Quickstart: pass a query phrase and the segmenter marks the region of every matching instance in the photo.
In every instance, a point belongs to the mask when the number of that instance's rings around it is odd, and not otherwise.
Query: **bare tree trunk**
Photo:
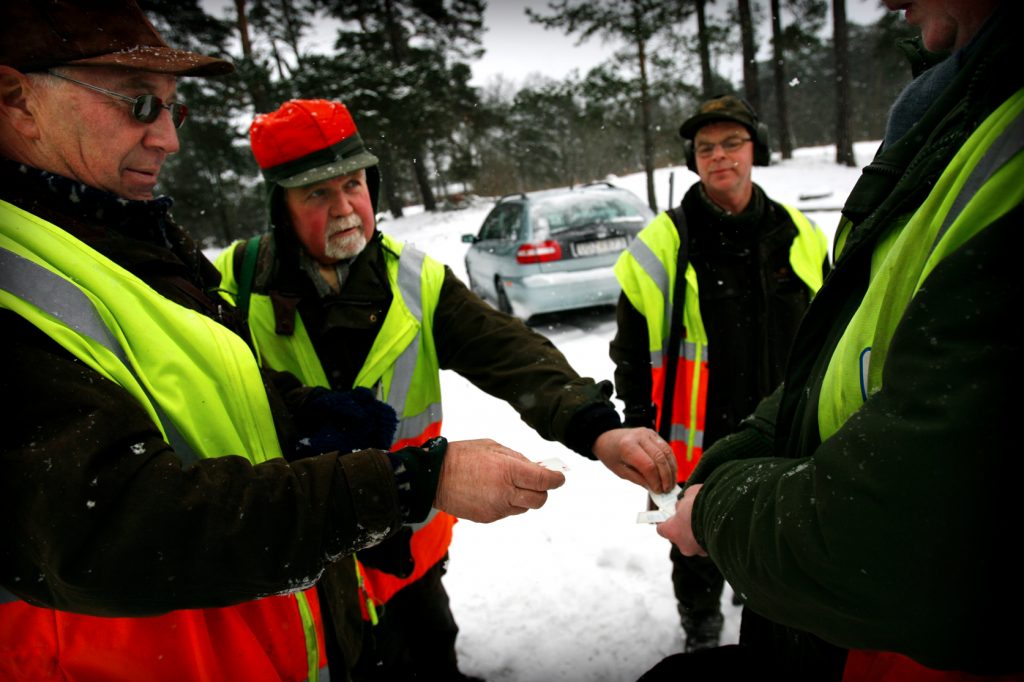
[[[276,66],[277,66],[278,76],[280,80],[288,80],[290,76],[285,70],[285,63],[281,56],[277,46],[277,42],[275,39],[271,38],[270,42]]]
[[[774,86],[778,124],[777,136],[782,159],[792,159],[792,143],[789,126],[786,90],[785,58],[782,40],[782,30],[780,12],[780,0],[771,0],[773,45]]]
[[[646,65],[645,40],[637,39],[637,50],[639,63],[641,99],[641,110],[643,145],[643,161],[646,177],[648,203],[652,211],[657,212],[658,210],[654,184],[654,142],[651,127],[651,106]]]
[[[712,91],[714,87],[713,83],[710,54],[710,49],[707,30],[707,24],[705,12],[706,0],[695,0],[698,30],[698,49],[701,66],[702,86],[702,93],[704,98],[708,99],[714,95]]]
[[[853,152],[850,113],[848,49],[848,41],[845,0],[833,0],[833,35],[835,58],[836,98],[836,162],[852,167],[856,165]]]
[[[279,5],[282,16],[284,20],[284,31],[287,43],[291,49],[296,61],[298,71],[304,68],[304,61],[299,46],[299,32],[297,26],[297,22],[294,17],[292,4],[291,0],[279,0]]]
[[[378,145],[374,146],[374,152],[379,155],[380,161],[381,188],[387,201],[392,216],[397,219],[403,217],[403,204],[397,190],[397,185],[394,178],[394,173],[390,171],[394,166],[393,158],[390,146],[381,139]]]
[[[237,18],[237,25],[239,32],[242,51],[244,57],[248,59],[252,58],[252,46],[249,31],[248,21],[246,9],[246,0],[234,0]]]
[[[760,111],[760,99],[754,30],[752,19],[751,0],[738,0],[738,6],[741,30],[743,61],[743,71],[745,98],[755,111]]]
[[[413,169],[417,185],[420,193],[425,211],[432,212],[437,210],[437,206],[434,194],[431,188],[429,178],[427,174],[426,165],[425,153],[422,142],[416,141],[413,142],[412,155],[410,159]]]
[[[263,76],[263,72],[256,63],[253,54],[246,7],[247,0],[234,0],[237,17],[237,24],[243,55],[247,67],[239,72],[241,76],[257,113],[269,112],[273,108]]]

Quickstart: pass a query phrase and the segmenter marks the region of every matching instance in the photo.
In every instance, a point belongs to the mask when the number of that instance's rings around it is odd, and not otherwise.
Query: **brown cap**
[[[133,0],[4,0],[0,5],[0,63],[25,72],[42,71],[58,65],[119,67],[180,76],[210,76],[230,73],[234,68],[230,62],[172,48],[164,41]]]
[[[679,133],[682,138],[692,140],[699,129],[711,123],[727,121],[741,124],[754,133],[758,126],[758,119],[754,111],[746,101],[736,95],[721,95],[706,101],[701,104],[696,114],[684,122],[680,128]]]

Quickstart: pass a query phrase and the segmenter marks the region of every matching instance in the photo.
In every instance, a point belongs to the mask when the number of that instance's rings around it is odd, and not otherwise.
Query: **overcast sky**
[[[547,0],[488,0],[484,19],[486,30],[483,37],[484,57],[471,64],[473,75],[471,84],[482,87],[499,75],[519,86],[533,74],[540,74],[561,80],[576,68],[582,77],[593,67],[611,57],[620,44],[605,42],[596,36],[577,46],[578,36],[568,36],[558,29],[547,29],[528,20],[523,9],[528,6],[542,13],[550,13]],[[858,23],[873,23],[883,12],[879,0],[846,0],[848,19]],[[200,4],[211,14],[220,18],[232,17],[234,13],[232,0],[200,0]],[[326,21],[322,26],[313,28],[316,35],[309,37],[327,50],[333,46],[335,26]],[[734,1],[710,5],[712,11],[725,11]],[[763,37],[770,29],[765,19],[765,26],[757,29]]]
[[[532,73],[539,73],[558,79],[566,77],[575,67],[583,77],[589,69],[606,60],[620,47],[622,43],[606,43],[597,35],[578,45],[578,37],[566,36],[560,29],[546,29],[541,25],[532,22],[525,16],[524,7],[530,7],[542,14],[550,14],[547,0],[489,0],[485,15],[485,25],[488,29],[483,38],[483,45],[486,51],[482,59],[472,64],[474,85],[484,85],[498,73],[518,84]],[[879,0],[846,0],[848,20],[858,23],[872,23],[885,11]],[[760,2],[765,11],[765,26],[757,28],[763,42],[770,31],[767,15],[768,2]],[[709,6],[709,12],[723,12],[735,4],[734,0]],[[783,23],[788,19],[783,10]]]

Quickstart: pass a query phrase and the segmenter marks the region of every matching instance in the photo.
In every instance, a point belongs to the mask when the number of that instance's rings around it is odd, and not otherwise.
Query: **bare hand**
[[[547,491],[561,486],[565,482],[564,474],[547,469],[530,461],[521,454],[489,439],[449,442],[442,467],[434,506],[457,517],[484,523],[495,521],[510,515],[523,513],[530,509],[540,508],[547,500]]]
[[[607,431],[597,438],[593,447],[593,452],[601,462],[615,474],[654,492],[669,492],[676,483],[677,470],[675,457],[669,445],[654,430],[644,427],[638,428],[620,428]]]
[[[707,556],[707,552],[696,541],[692,528],[692,510],[695,497],[702,486],[701,484],[694,484],[686,489],[682,498],[677,502],[675,514],[666,521],[659,524],[656,529],[658,534],[674,543],[684,556]]]

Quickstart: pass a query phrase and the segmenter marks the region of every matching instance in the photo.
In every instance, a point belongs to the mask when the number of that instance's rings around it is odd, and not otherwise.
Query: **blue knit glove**
[[[398,421],[395,411],[385,403],[377,400],[369,389],[360,387],[349,391],[335,391],[319,388],[313,390],[297,416],[299,435],[293,451],[294,458],[308,457],[335,451],[345,453],[371,448],[387,450],[392,444]]]

